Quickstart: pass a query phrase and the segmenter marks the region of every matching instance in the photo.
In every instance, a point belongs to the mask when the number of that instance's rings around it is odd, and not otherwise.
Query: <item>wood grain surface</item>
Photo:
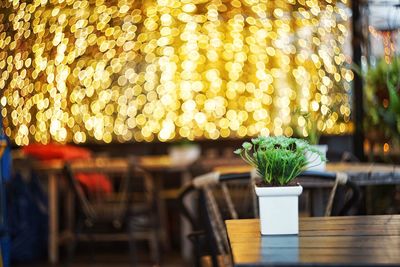
[[[261,236],[259,228],[259,219],[228,220],[226,223],[233,259],[236,266],[339,266],[400,266],[400,215],[380,215],[378,216],[319,217],[307,218],[301,218],[299,224],[300,230],[299,235],[275,236]]]

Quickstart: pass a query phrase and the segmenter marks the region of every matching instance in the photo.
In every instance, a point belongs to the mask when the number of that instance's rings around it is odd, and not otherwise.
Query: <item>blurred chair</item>
[[[226,232],[224,224],[224,219],[252,218],[256,217],[257,213],[256,198],[253,192],[253,184],[249,174],[236,174],[219,176],[219,173],[209,173],[197,177],[181,191],[179,198],[182,213],[189,221],[192,227],[193,232],[188,235],[194,246],[195,266],[230,266],[229,249]],[[196,212],[192,212],[190,207],[187,208],[185,199],[194,193],[198,198]]]
[[[228,219],[241,219],[258,217],[258,202],[255,195],[253,187],[255,182],[254,176],[249,173],[219,175],[218,173],[209,173],[195,178],[192,183],[183,188],[179,197],[180,205],[182,213],[191,223],[193,232],[187,236],[194,243],[195,266],[210,266],[219,267],[232,266],[229,243],[227,239],[227,235],[224,221]],[[359,196],[359,189],[342,174],[319,172],[303,172],[298,179],[304,181],[308,179],[329,181],[333,186],[326,213],[330,215],[344,215],[353,205],[357,204]],[[338,186],[344,186],[348,189],[349,193],[344,204],[340,208],[336,206],[335,192]],[[192,194],[198,194],[198,205],[195,217],[193,210],[185,204],[185,199]]]
[[[68,245],[68,263],[72,261],[75,252],[76,242],[80,240],[92,242],[99,241],[128,241],[132,263],[135,267],[137,261],[136,240],[147,240],[149,244],[152,260],[154,264],[158,264],[160,260],[160,256],[156,204],[154,197],[153,184],[152,178],[145,172],[130,164],[129,171],[112,177],[113,174],[109,173],[105,174],[101,169],[74,169],[73,164],[66,164],[64,167],[64,173],[74,194],[77,201],[77,214],[75,231]],[[111,184],[111,190],[108,190],[108,180]],[[80,175],[80,179],[76,178]]]

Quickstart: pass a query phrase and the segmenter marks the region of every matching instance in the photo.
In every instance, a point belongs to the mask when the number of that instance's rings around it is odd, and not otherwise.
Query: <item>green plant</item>
[[[320,158],[322,161],[326,161],[326,157],[304,140],[282,136],[274,137],[269,137],[261,136],[250,141],[252,142],[244,142],[241,148],[237,149],[234,153],[240,155],[246,162],[255,167],[258,174],[264,183],[273,186],[281,186],[286,185],[299,175],[304,170],[306,166],[315,162]],[[309,153],[310,157],[305,156]]]
[[[389,65],[384,59],[381,59],[375,67],[369,69],[364,76],[366,84],[365,97],[366,97],[365,106],[366,117],[365,126],[367,131],[379,129],[383,130],[386,137],[389,138],[393,137],[399,140],[400,138],[400,97],[399,93],[400,83],[400,57],[393,57]]]
[[[185,138],[180,138],[182,139],[177,140],[171,144],[171,146],[176,147],[189,147],[197,144],[195,142]]]

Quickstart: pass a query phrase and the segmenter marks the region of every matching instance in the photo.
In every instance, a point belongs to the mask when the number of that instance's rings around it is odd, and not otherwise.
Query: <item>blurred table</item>
[[[165,200],[170,199],[176,199],[178,196],[181,188],[190,182],[192,178],[190,171],[190,167],[194,161],[182,159],[181,161],[174,161],[167,155],[163,155],[159,156],[143,156],[138,158],[138,165],[146,171],[152,174],[154,178],[156,190],[162,196],[158,198],[157,197],[160,216],[161,233],[161,237],[164,248],[168,250],[169,248],[169,237],[167,229],[168,224],[167,215],[167,209]],[[190,232],[190,225],[186,220],[182,219],[180,220],[181,226],[181,253],[183,258],[187,260],[191,259],[191,245],[185,236]],[[179,188],[167,189],[164,188],[163,181],[170,175],[175,173],[180,175],[180,184]],[[190,203],[188,203],[189,207]]]
[[[327,171],[334,172],[344,172],[348,174],[350,180],[360,186],[369,185],[399,184],[400,184],[400,165],[385,164],[375,163],[327,163]]]
[[[238,220],[226,220],[227,231],[234,263],[234,266],[351,266],[400,266],[400,215],[380,215],[378,216],[357,216],[300,218],[299,227],[299,235],[261,236],[258,219]]]
[[[373,185],[396,184],[400,184],[400,165],[381,164],[373,163],[327,163],[326,172],[343,172],[348,174],[350,180],[360,186]],[[235,173],[248,172],[252,170],[252,167],[248,165],[234,165],[228,166],[215,167],[214,171],[220,172],[222,174],[231,173]]]
[[[186,171],[188,168],[193,162],[194,161],[181,160],[183,161],[174,161],[167,155],[158,155],[154,156],[143,156],[137,157],[138,161],[138,165],[147,170],[155,172],[160,171],[175,172],[179,172]]]

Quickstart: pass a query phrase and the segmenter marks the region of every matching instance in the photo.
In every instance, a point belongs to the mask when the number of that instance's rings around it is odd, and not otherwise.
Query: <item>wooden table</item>
[[[299,223],[300,235],[274,236],[260,236],[259,219],[237,220],[230,220],[226,221],[227,230],[233,258],[234,266],[328,266],[400,266],[400,215],[380,215],[376,216],[323,217],[301,218]]]
[[[155,177],[155,183],[156,191],[163,195],[157,199],[160,213],[161,237],[164,248],[169,249],[169,239],[167,229],[168,223],[166,211],[166,206],[165,199],[175,199],[178,197],[181,187],[189,183],[192,179],[190,168],[194,161],[192,160],[173,161],[168,155],[163,155],[159,156],[144,156],[139,158],[139,166],[151,174]],[[192,256],[191,243],[187,240],[187,235],[190,231],[190,225],[185,219],[181,218],[180,220],[181,234],[181,255],[186,260],[190,260]],[[175,173],[180,175],[180,188],[169,189],[169,190],[164,189],[163,180],[168,176]],[[186,199],[188,206],[191,206],[191,199]]]
[[[366,186],[364,185],[400,184],[400,165],[381,164],[373,163],[330,163],[328,162],[326,166],[326,172],[343,172],[348,174],[350,180],[358,185]],[[222,174],[231,173],[236,173],[247,172],[251,171],[252,167],[248,165],[234,165],[230,166],[223,166],[214,168],[214,171],[218,171]]]

